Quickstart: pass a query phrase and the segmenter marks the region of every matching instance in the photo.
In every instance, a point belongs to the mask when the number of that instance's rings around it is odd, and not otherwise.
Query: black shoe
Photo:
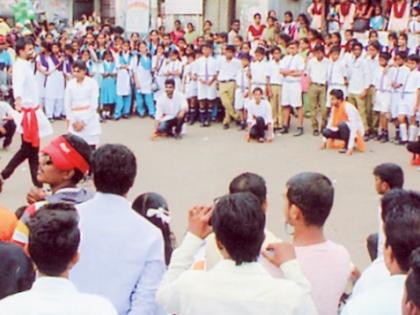
[[[381,134],[378,134],[375,140],[381,142],[382,140],[385,136],[385,134],[383,133],[379,133]]]
[[[283,126],[280,130],[280,134],[284,134],[283,135],[290,133],[289,132],[288,128],[284,126],[284,128]]]
[[[380,139],[380,143],[384,143],[389,142],[389,138],[388,134],[382,134],[382,138]]]
[[[378,137],[378,134],[375,132],[373,132],[369,134],[369,139],[372,140]]]
[[[209,120],[206,120],[204,123],[204,127],[210,127],[211,124]]]
[[[123,115],[122,118],[125,119],[129,119],[129,116],[127,115]]]
[[[320,132],[319,134],[319,130],[314,130],[313,132],[313,136],[319,136]]]
[[[367,134],[365,135],[364,136],[364,141],[367,142],[371,139],[370,138],[368,134]]]
[[[398,144],[401,145],[406,145],[407,143],[407,141],[399,140]]]
[[[229,124],[223,124],[223,129],[226,130],[230,128]]]
[[[340,154],[344,154],[348,151],[345,149],[340,149],[339,152]]]
[[[303,127],[298,127],[297,131],[298,130],[293,136],[296,137],[302,136],[304,133]]]
[[[120,117],[114,117],[113,120],[116,121],[120,120],[122,118]]]

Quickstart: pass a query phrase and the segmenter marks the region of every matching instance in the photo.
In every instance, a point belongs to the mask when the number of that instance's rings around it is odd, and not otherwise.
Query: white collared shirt
[[[233,60],[228,61],[225,56],[221,56],[218,61],[219,72],[218,77],[218,81],[231,81],[235,80],[237,72],[241,69],[241,63],[238,59],[234,58],[231,59]]]
[[[247,121],[251,126],[255,124],[256,122],[256,118],[261,117],[263,118],[266,125],[268,124],[272,124],[273,122],[272,113],[272,109],[271,105],[267,100],[263,99],[262,98],[259,104],[256,103],[255,99],[251,99],[247,105],[248,117]]]
[[[179,92],[175,91],[172,97],[173,98],[169,98],[165,91],[158,99],[156,105],[156,112],[155,119],[158,121],[166,121],[177,117],[180,112],[188,109],[188,104],[185,95]]]
[[[380,283],[386,280],[391,277],[389,271],[386,266],[384,259],[383,254],[382,254],[377,258],[365,269],[356,283],[353,289],[352,295],[355,297],[366,292],[368,292],[373,289]]]
[[[161,231],[148,221],[132,210],[130,202],[123,197],[111,194],[97,193],[94,198],[82,204],[76,206],[80,219],[79,227],[81,231],[80,260],[70,274],[70,278],[82,292],[97,294],[109,299],[116,308],[119,315],[132,314],[140,315],[157,314],[159,309],[155,302],[155,292],[166,269],[164,258],[164,245]]]
[[[286,279],[275,279],[258,263],[247,263],[237,266],[230,260],[223,260],[209,271],[189,270],[197,253],[206,241],[188,233],[179,248],[174,251],[169,269],[163,280],[157,293],[157,301],[165,308],[168,313],[175,313],[179,315],[211,315],[218,314],[241,315],[253,315],[257,314],[272,315],[281,314],[285,315],[294,314],[308,315],[317,314],[315,307],[309,295],[309,287],[300,286],[301,282],[295,282],[296,277],[300,280],[303,276],[297,260],[287,262],[281,267]]]
[[[307,67],[307,71],[308,75],[311,80],[312,83],[321,84],[325,85],[327,82],[327,73],[329,64],[329,60],[327,58],[323,58],[320,62],[317,58],[314,57],[309,60]]]
[[[273,58],[268,64],[267,74],[268,78],[269,76],[270,84],[282,85],[283,83],[284,78],[282,74],[280,73],[281,67],[281,61],[280,59],[277,63]]]
[[[218,69],[218,65],[217,60],[213,57],[211,56],[207,58],[205,56],[201,56],[200,58],[195,61],[195,65],[194,69],[195,73],[200,79],[205,80],[211,80],[216,74],[217,76]]]
[[[366,61],[363,57],[355,58],[352,56],[347,65],[347,68],[349,76],[349,81],[348,92],[357,95],[362,94],[365,89],[369,88],[370,84],[368,73],[369,69],[368,65]]]
[[[373,85],[375,86],[376,90],[382,93],[391,93],[392,89],[392,81],[391,72],[389,68],[379,67],[375,73],[374,72],[374,76]]]
[[[379,61],[379,56],[376,57],[372,59],[369,55],[365,57],[368,68],[367,77],[368,77],[368,81],[370,85],[374,85],[375,76],[381,67],[380,68]]]
[[[406,81],[406,79],[410,72],[410,70],[407,66],[403,65],[404,66],[398,67],[400,66],[392,67],[390,73],[392,79],[392,83],[396,84],[401,85],[401,86],[395,89],[393,89],[393,92],[401,92]]]
[[[19,293],[8,297],[0,301],[0,315],[45,315],[50,314],[73,315],[92,315],[96,314],[107,315],[117,315],[117,312],[110,302],[104,298],[96,295],[80,293],[69,279],[54,277],[40,277],[35,282],[29,291]]]
[[[281,68],[282,70],[303,71],[305,68],[305,62],[304,58],[300,55],[298,54],[294,54],[296,55],[286,55],[281,61]],[[301,81],[301,77],[291,76],[287,76],[284,78],[284,82],[289,83],[296,83]]]
[[[402,89],[403,89],[402,92],[405,93],[416,93],[420,88],[420,73],[417,69],[413,69],[415,70],[410,71],[407,76],[403,86]]]
[[[267,84],[268,68],[268,64],[265,60],[259,61],[255,60],[250,64],[250,68],[252,77],[252,84],[263,85]]]
[[[337,61],[333,61],[331,60],[328,66],[327,75],[327,81],[329,86],[344,86],[345,84],[345,79],[347,76],[347,71],[345,63],[343,59],[338,59]]]
[[[17,58],[17,59],[13,65],[13,69],[12,82],[13,88],[14,98],[21,97],[23,106],[29,108],[36,108],[39,104],[39,93],[36,79],[30,62],[21,58]]]
[[[365,292],[350,299],[342,311],[341,315],[390,315],[401,314],[401,305],[403,297],[404,287],[406,275],[394,275],[382,282],[377,283],[375,287]]]

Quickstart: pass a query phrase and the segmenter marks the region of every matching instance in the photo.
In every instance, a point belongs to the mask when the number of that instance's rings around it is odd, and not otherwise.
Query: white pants
[[[401,102],[402,104],[401,92],[400,92],[394,91],[396,92],[392,92],[391,97],[391,116],[393,119],[398,117],[399,113],[399,109]]]
[[[302,107],[302,89],[300,81],[296,81],[298,82],[284,82],[283,85],[282,94],[282,98],[281,102],[282,106],[290,106],[296,108]]]
[[[58,118],[63,114],[64,108],[64,99],[49,99],[49,98],[45,100],[45,112],[48,119],[57,118]]]
[[[398,107],[398,115],[402,115],[405,116],[410,117],[414,116],[416,107],[417,94],[415,93],[411,93],[409,94],[404,94],[401,98],[401,102]]]
[[[391,112],[391,92],[382,92],[377,90],[375,94],[374,101],[374,105],[373,110],[379,112],[383,113],[387,113]]]
[[[235,110],[241,110],[247,107],[246,106],[246,105],[249,100],[249,98],[245,98],[244,95],[246,91],[242,92],[241,89],[237,88],[235,92],[235,97],[234,106]]]

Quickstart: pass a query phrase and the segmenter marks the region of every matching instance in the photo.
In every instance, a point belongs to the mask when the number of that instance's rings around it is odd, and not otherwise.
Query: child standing
[[[241,125],[240,129],[245,129],[246,125],[245,110],[250,97],[251,77],[250,66],[251,56],[248,54],[244,54],[241,58],[242,67],[238,72],[235,79],[236,83],[235,98],[234,105],[235,109],[239,114],[239,120]]]
[[[183,92],[186,96],[189,108],[189,113],[188,118],[190,125],[193,125],[197,119],[197,83],[193,77],[195,61],[195,55],[192,51],[192,53],[188,54],[187,59],[188,57],[187,63],[185,66],[183,74]]]
[[[127,119],[130,112],[131,102],[132,98],[131,89],[130,76],[131,78],[131,69],[130,65],[131,63],[132,55],[130,51],[130,41],[125,41],[122,46],[122,51],[118,55],[116,65],[117,63],[117,100],[116,107],[114,115],[114,119],[118,120],[122,117]]]
[[[114,109],[116,101],[116,79],[117,69],[112,53],[108,50],[103,53],[104,60],[102,63],[102,70],[101,68],[102,79],[100,89],[100,104],[102,111],[102,119],[111,119],[111,113]]]

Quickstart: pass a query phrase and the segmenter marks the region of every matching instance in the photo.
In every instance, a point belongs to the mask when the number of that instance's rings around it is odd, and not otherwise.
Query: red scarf
[[[22,108],[23,114],[22,124],[23,134],[23,140],[26,142],[31,143],[33,147],[39,147],[40,145],[39,131],[38,120],[36,114],[36,112],[39,108],[39,106],[35,108]]]
[[[394,3],[393,8],[394,16],[399,19],[403,17],[406,10],[407,5],[407,1],[403,1],[402,6],[401,4],[400,10],[398,7],[399,3],[397,2]]]
[[[351,2],[347,1],[348,2],[342,3],[340,5],[340,12],[342,16],[347,16],[349,13],[351,5]]]
[[[319,4],[319,7],[317,2],[316,4],[314,1],[312,9],[312,14],[315,15],[321,15],[322,13],[322,4]]]

